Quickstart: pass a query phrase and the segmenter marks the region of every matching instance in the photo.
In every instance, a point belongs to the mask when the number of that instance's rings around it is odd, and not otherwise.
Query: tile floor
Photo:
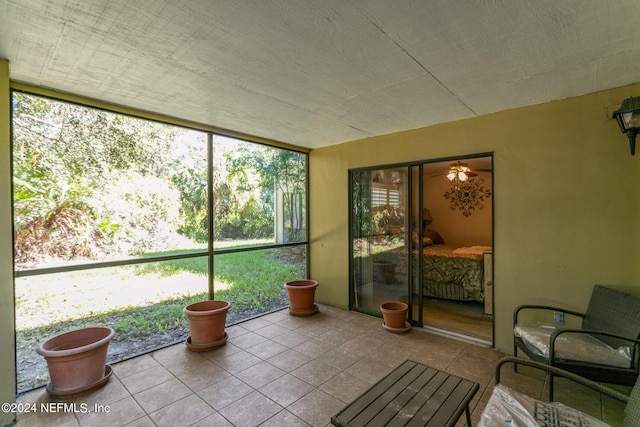
[[[286,310],[274,313],[227,328],[229,339],[225,346],[209,352],[197,353],[188,351],[183,343],[113,365],[114,375],[104,387],[72,399],[52,401],[42,388],[18,397],[18,403],[49,407],[50,411],[18,414],[17,426],[110,426],[328,426],[332,416],[403,361],[411,359],[480,383],[480,390],[470,404],[474,426],[492,390],[495,363],[505,355],[492,349],[433,334],[416,328],[403,335],[389,333],[381,326],[381,319],[320,304],[320,313],[307,318],[290,316]],[[539,394],[544,382],[540,378],[511,372],[508,376]],[[457,423],[464,426],[464,416]],[[593,406],[587,399],[585,406]],[[613,409],[619,415],[619,406]],[[51,402],[64,402],[60,406]]]

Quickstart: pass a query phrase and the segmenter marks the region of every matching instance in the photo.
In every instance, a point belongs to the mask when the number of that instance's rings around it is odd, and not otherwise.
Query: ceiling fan
[[[470,168],[468,164],[460,161],[455,162],[450,164],[449,169],[441,173],[446,174],[447,179],[454,184],[456,188],[459,188],[460,184],[466,181],[470,178],[478,175],[478,172],[491,172],[491,169],[482,169]]]

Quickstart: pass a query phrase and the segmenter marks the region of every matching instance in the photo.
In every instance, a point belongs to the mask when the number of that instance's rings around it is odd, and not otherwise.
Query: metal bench
[[[545,364],[526,359],[508,357],[500,360],[496,367],[495,382],[496,386],[493,393],[481,415],[478,427],[490,427],[520,425],[540,425],[545,426],[568,425],[594,425],[598,421],[583,413],[567,406],[543,401],[530,397],[509,388],[501,388],[501,368],[508,363],[528,366],[542,371],[553,376],[565,378],[575,384],[579,384],[610,398],[626,403],[624,414],[624,427],[636,427],[640,418],[640,381],[637,381],[629,396],[570,372]]]
[[[594,381],[628,385],[634,385],[639,375],[640,343],[640,297],[632,295],[600,285],[595,285],[586,312],[583,313],[558,307],[539,305],[524,305],[517,307],[514,313],[514,356],[520,350],[533,360],[560,368]],[[548,342],[541,342],[545,347],[545,352],[535,346],[531,338],[518,333],[521,314],[526,310],[542,310],[562,313],[582,318],[581,328],[565,328],[561,326],[555,328],[547,327]],[[589,345],[572,346],[569,352],[565,350],[575,341],[589,339]],[[623,353],[627,359],[626,364],[613,363],[613,359]],[[599,360],[593,360],[597,352],[602,354]],[[553,380],[551,382],[550,395],[553,399]],[[611,351],[609,360],[606,351]]]

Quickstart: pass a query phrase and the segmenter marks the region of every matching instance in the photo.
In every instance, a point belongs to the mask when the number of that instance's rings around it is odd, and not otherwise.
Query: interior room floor
[[[484,304],[473,302],[462,302],[428,298],[424,298],[423,307],[423,317],[424,325],[430,327],[447,331],[477,339],[491,344],[493,341],[493,330],[492,317],[484,314]]]
[[[423,297],[423,326],[434,328],[446,333],[452,333],[483,342],[489,345],[493,344],[493,321],[492,316],[485,315],[484,303],[464,302],[426,297]],[[408,301],[406,289],[403,285],[374,283],[374,294],[372,307],[377,307],[385,301],[395,300],[404,302]],[[417,318],[417,313],[414,313],[414,318]]]
[[[416,328],[405,334],[393,334],[382,328],[381,319],[320,304],[320,313],[309,317],[294,317],[284,310],[226,328],[229,338],[225,346],[208,352],[192,353],[181,343],[113,365],[114,374],[104,387],[68,400],[52,400],[43,389],[38,389],[18,397],[20,405],[61,402],[67,405],[51,406],[55,412],[23,412],[18,415],[17,426],[212,426],[329,426],[331,417],[407,358],[479,383],[480,388],[470,405],[474,426],[487,401],[494,383],[494,366],[503,354],[490,348],[441,336]],[[507,384],[516,384],[539,396],[543,393],[545,378],[507,370]],[[570,395],[577,403],[571,405],[587,411],[599,411],[599,395],[564,389],[557,383],[557,396]],[[605,409],[607,421],[613,425],[621,425],[622,405],[614,404]],[[457,425],[466,425],[462,416]]]

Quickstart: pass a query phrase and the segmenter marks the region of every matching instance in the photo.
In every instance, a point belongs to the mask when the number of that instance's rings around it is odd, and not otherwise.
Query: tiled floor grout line
[[[309,365],[314,362],[325,364],[322,360],[319,360],[323,355],[340,347],[341,344],[348,341],[348,338],[341,343],[337,343],[326,340],[323,339],[323,336],[336,330],[343,327],[348,327],[350,322],[341,322],[338,327],[334,327],[311,337],[311,340],[318,340],[331,346],[331,350],[326,350],[321,353],[315,355],[313,359],[302,365],[299,368]],[[346,366],[339,368],[336,373],[317,385],[311,384],[317,390],[325,391],[322,389],[323,385],[327,384],[331,379],[343,373],[351,366],[358,362],[354,361]],[[352,334],[351,338],[358,337],[360,333]],[[260,329],[255,329],[254,332],[260,334]],[[298,401],[305,396],[301,396],[297,401]],[[289,405],[292,405],[296,402],[293,402]],[[284,407],[285,411],[288,406]]]
[[[273,382],[277,381],[280,377],[260,387],[257,388],[243,381],[246,384],[254,390],[259,393],[267,399],[272,400],[269,396],[265,395],[261,390],[264,386],[271,384]],[[279,405],[275,400],[274,403],[282,407],[282,410],[286,410],[290,406],[301,400],[306,395],[301,396],[286,406]],[[246,333],[250,333],[252,332],[262,336],[259,331],[264,328],[268,327],[269,325],[256,329],[250,330],[240,335],[245,335]],[[245,371],[252,368],[248,367],[244,371],[240,371],[234,374],[228,371],[230,375],[234,376],[236,378],[240,381],[243,379],[239,378],[238,379],[238,375]],[[261,345],[262,344],[256,344],[256,345],[242,350],[250,352],[251,348]],[[234,402],[230,402],[226,406],[218,408],[218,412],[223,409],[227,406],[231,405]],[[320,384],[314,388],[318,389],[330,379],[327,380]],[[307,365],[313,361],[318,359],[317,358],[312,359],[301,366]],[[276,366],[271,364],[267,359],[262,359],[265,363],[269,363],[273,367],[277,368]],[[266,337],[267,341],[273,342],[272,338]],[[285,372],[285,375],[291,375],[291,372]],[[194,391],[194,394],[198,395],[198,391]],[[316,339],[314,337],[310,337],[310,340]],[[277,415],[274,415],[268,419],[271,419]],[[275,322],[270,324],[273,325],[277,325]],[[312,387],[315,385],[307,383]],[[210,362],[215,364],[215,360]],[[305,379],[298,378],[302,381]],[[278,354],[283,353],[281,352],[273,356],[275,356]],[[343,370],[339,371],[343,373]],[[285,333],[287,332],[283,332],[283,334]],[[216,409],[212,407],[214,410]],[[285,351],[287,350],[282,350]]]
[[[470,409],[475,424],[496,380],[493,368],[502,354],[492,349],[414,328],[407,334],[392,334],[382,328],[380,319],[362,314],[321,305],[320,314],[307,318],[296,318],[285,310],[227,327],[229,338],[226,346],[210,352],[196,353],[188,351],[182,342],[114,365],[115,375],[105,387],[78,401],[102,399],[118,408],[110,425],[143,427],[172,425],[260,425],[310,425],[327,427],[331,416],[405,360],[410,359],[479,383],[481,388],[471,402]],[[72,418],[71,425],[87,426],[96,421],[104,423],[109,421],[75,414],[69,418],[63,414],[53,421],[43,418],[40,424],[27,417],[17,426],[60,425]],[[30,395],[47,402],[46,394],[41,390]],[[183,418],[181,413],[187,404],[194,413]],[[464,425],[464,419],[456,425]]]
[[[172,374],[173,379],[177,380],[190,390],[191,393],[187,396],[183,397],[175,402],[176,403],[186,399],[190,396],[196,395],[202,400],[204,404],[208,405],[214,411],[216,410],[207,402],[198,395],[197,392],[192,389],[168,367],[164,365],[161,361],[154,359],[159,365],[164,367],[168,371]],[[151,416],[154,413],[162,409],[163,408],[159,408],[154,411],[149,412],[145,409],[139,401],[138,404],[143,410],[148,418],[156,425],[157,425]],[[137,401],[136,396],[137,395],[131,394],[132,398]],[[153,352],[150,356],[153,358]],[[172,381],[170,380],[166,380],[165,382]],[[157,385],[154,386],[149,388],[157,387]]]

